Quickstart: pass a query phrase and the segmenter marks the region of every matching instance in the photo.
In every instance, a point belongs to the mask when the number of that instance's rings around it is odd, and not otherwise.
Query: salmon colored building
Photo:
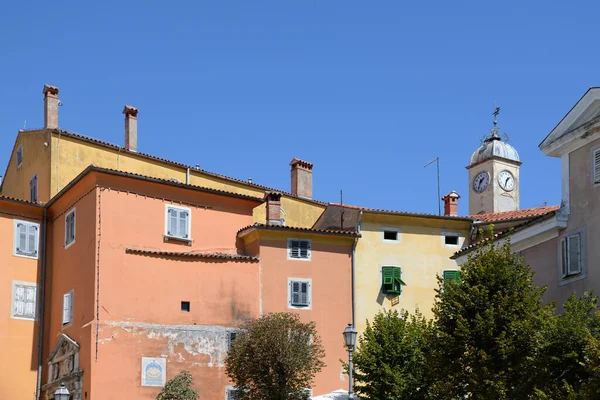
[[[43,208],[31,203],[6,197],[0,196],[0,294],[0,352],[3,360],[0,364],[0,375],[6,384],[0,384],[0,399],[29,400],[35,396],[36,379],[38,366],[38,350],[39,326],[38,301],[41,249],[39,237],[42,226]]]
[[[355,233],[304,229],[253,223],[253,209],[265,200],[261,198],[204,188],[90,166],[47,204],[48,222],[48,256],[43,349],[42,398],[50,400],[59,384],[65,384],[75,399],[155,398],[166,381],[184,369],[194,374],[196,387],[203,399],[225,399],[234,390],[224,372],[224,362],[230,342],[235,338],[236,328],[242,320],[271,312],[297,312],[303,321],[315,321],[326,348],[326,368],[315,378],[314,394],[322,394],[345,385],[339,359],[345,357],[341,331],[351,319],[351,253]],[[266,209],[273,205],[272,195],[268,195]]]

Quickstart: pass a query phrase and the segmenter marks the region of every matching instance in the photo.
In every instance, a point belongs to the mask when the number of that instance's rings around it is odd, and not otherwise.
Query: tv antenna
[[[428,163],[424,166],[425,168],[434,163],[435,161],[437,168],[437,196],[438,210],[438,214],[441,215],[441,205],[440,200],[441,202],[440,187],[440,177],[439,160],[439,156],[433,160]]]

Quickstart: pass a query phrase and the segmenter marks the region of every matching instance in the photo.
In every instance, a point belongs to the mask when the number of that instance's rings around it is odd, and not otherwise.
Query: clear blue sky
[[[314,197],[336,203],[343,188],[345,203],[410,211],[437,212],[435,167],[422,167],[438,155],[441,159],[441,194],[454,190],[462,194],[460,213],[467,213],[468,183],[465,165],[491,126],[494,101],[503,109],[498,123],[521,155],[521,208],[560,201],[560,160],[544,156],[537,146],[589,87],[600,84],[598,27],[590,18],[600,12],[600,3],[550,1],[438,1],[434,2],[301,0],[246,1],[217,0],[211,1],[80,1],[6,1],[0,14],[0,51],[2,92],[0,99],[0,171],[4,169],[18,129],[43,126],[42,89],[44,82],[61,87],[60,127],[120,145],[123,141],[123,104],[139,107],[139,151],[202,167],[210,171],[289,190],[289,162],[294,156],[314,162]]]

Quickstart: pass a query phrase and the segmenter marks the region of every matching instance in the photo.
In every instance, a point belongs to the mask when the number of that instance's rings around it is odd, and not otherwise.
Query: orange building
[[[0,311],[0,352],[3,360],[0,364],[0,375],[6,384],[0,384],[0,399],[29,400],[35,395],[36,379],[39,360],[37,351],[40,325],[38,310],[38,301],[40,288],[38,284],[41,271],[39,267],[43,246],[39,240],[42,227],[43,208],[38,205],[6,197],[0,196],[0,294]]]
[[[351,318],[351,254],[355,233],[323,231],[253,223],[253,209],[264,202],[262,198],[210,189],[90,166],[46,204],[48,219],[48,254],[43,349],[42,398],[50,399],[57,386],[64,383],[76,399],[155,398],[166,381],[184,369],[193,372],[201,398],[221,400],[233,389],[224,372],[224,362],[230,342],[240,321],[270,312],[286,311],[299,313],[303,321],[315,321],[327,352],[326,367],[316,378],[314,390],[318,395],[346,385],[338,359],[345,358],[341,332]],[[271,193],[267,197],[267,209],[279,208]]]

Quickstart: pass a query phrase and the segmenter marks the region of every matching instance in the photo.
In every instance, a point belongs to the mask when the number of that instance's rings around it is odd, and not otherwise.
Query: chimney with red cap
[[[132,151],[137,151],[137,115],[139,111],[137,108],[131,106],[125,105],[125,106],[122,112],[125,116],[125,149]]]
[[[267,224],[274,225],[282,225],[281,212],[281,200],[282,193],[270,191],[265,193],[266,207],[266,216]]]
[[[291,193],[301,198],[312,199],[312,172],[313,164],[296,158],[295,158],[290,162],[291,168]]]
[[[60,104],[59,97],[58,99],[59,88],[57,87],[45,84],[43,88],[44,100],[44,129],[58,129],[58,108]]]
[[[458,216],[458,199],[461,197],[454,191],[452,191],[448,194],[441,198],[444,202],[444,216]]]

